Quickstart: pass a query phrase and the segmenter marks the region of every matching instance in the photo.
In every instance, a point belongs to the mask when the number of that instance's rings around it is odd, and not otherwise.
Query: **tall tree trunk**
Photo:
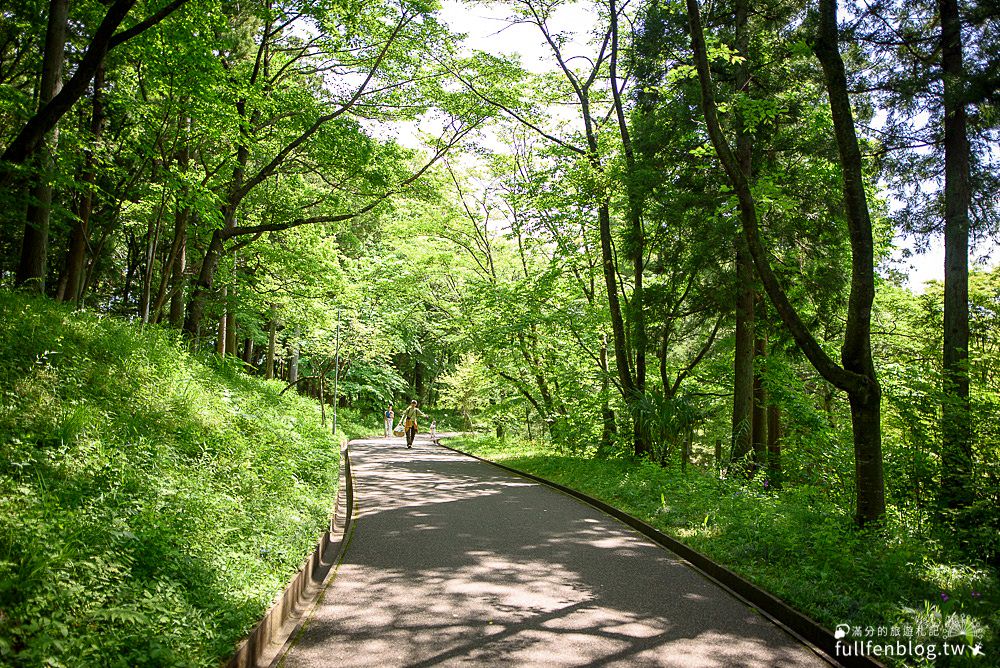
[[[164,191],[155,219],[149,223],[147,233],[145,259],[141,296],[139,306],[139,315],[143,323],[149,323],[152,286],[156,257],[156,252],[159,242],[163,215],[166,203],[166,194]],[[163,270],[165,275],[170,269],[164,265]]]
[[[418,359],[414,358],[414,384],[415,398],[422,399],[423,397],[424,383],[424,373],[423,366]]]
[[[782,484],[781,441],[781,415],[779,406],[774,403],[769,403],[767,411],[767,457],[768,477],[773,487],[780,488]]]
[[[235,294],[231,295],[226,307],[226,345],[227,355],[236,356],[237,329],[234,306],[235,302]]]
[[[127,307],[131,295],[132,285],[133,281],[141,263],[141,250],[138,246],[138,241],[135,236],[131,231],[126,230],[127,244],[128,247],[125,277],[122,289],[122,294],[121,301],[122,305]]]
[[[643,224],[643,199],[639,183],[634,153],[624,107],[617,81],[617,70],[619,46],[619,11],[615,0],[609,0],[609,13],[611,40],[609,59],[611,88],[627,172],[629,234],[628,253],[632,263],[634,285],[628,313],[634,359],[634,401],[638,401],[645,392],[647,364],[646,360],[648,341],[645,318],[644,290],[643,283],[645,263],[645,238]],[[633,421],[634,453],[638,456],[645,456],[651,452],[651,442],[642,421],[637,416]]]
[[[612,326],[612,341],[619,379],[626,402],[634,401],[635,389],[628,352],[624,321],[619,297],[612,244],[611,223],[609,205],[606,201],[599,205],[598,216],[603,273],[606,287]]]
[[[47,271],[48,239],[55,167],[55,156],[58,140],[58,129],[54,124],[40,150],[35,155],[35,163],[37,170],[30,179],[30,197],[22,242],[21,255],[14,282],[19,286],[26,286],[35,293],[44,293]],[[65,51],[69,0],[50,0],[48,20],[39,91],[39,108],[43,107],[60,92]]]
[[[190,213],[186,188],[182,188],[175,198],[174,225],[174,233],[167,259],[164,264],[161,279],[152,311],[158,321],[168,294],[169,285],[170,307],[169,319],[172,326],[180,327],[183,319],[183,277],[186,260],[186,231]],[[187,173],[191,160],[190,141],[191,118],[183,114],[179,122],[183,129],[180,139],[181,145],[177,155],[177,168],[182,173]],[[182,105],[188,100],[182,99]]]
[[[737,237],[736,242],[736,288],[734,374],[731,456],[733,463],[743,467],[743,473],[749,477],[753,474],[757,461],[754,457],[753,436],[755,428],[753,407],[754,389],[754,362],[755,298],[753,262],[743,237]],[[738,0],[735,4],[735,34],[738,53],[744,58],[735,71],[734,92],[746,92],[750,82],[748,45],[749,41],[748,21],[749,17],[747,0]],[[735,125],[737,166],[748,180],[752,178],[752,135],[746,130],[741,118],[737,118]]]
[[[319,380],[318,398],[321,410],[321,425],[325,427],[326,421],[326,413],[325,406],[326,402],[325,397],[325,373],[321,373]]]
[[[944,399],[942,410],[942,499],[947,507],[953,509],[965,507],[973,501],[969,369],[968,365],[969,329],[968,284],[970,183],[970,149],[967,133],[967,117],[960,13],[957,0],[938,0],[941,29],[940,43],[943,84],[945,172],[944,213],[945,256],[943,349]]]
[[[187,226],[190,215],[190,211],[185,207],[176,213],[174,237],[174,242],[177,246],[177,251],[174,255],[171,265],[171,291],[169,320],[172,327],[183,328],[184,322],[186,271],[187,239]]]
[[[766,412],[767,406],[767,395],[759,369],[759,363],[755,363],[753,373],[753,400],[752,423],[752,444],[755,467],[766,467],[767,457],[767,433],[768,425]],[[766,354],[766,334],[758,325],[754,345],[754,360],[763,360]]]
[[[738,239],[736,257],[737,285],[733,401],[731,447],[731,461],[743,470],[746,475],[752,475],[754,469],[752,458],[754,367],[754,298],[752,261],[744,247],[743,241]]]
[[[265,363],[265,371],[264,375],[266,379],[274,379],[275,361],[276,332],[277,326],[277,307],[273,303],[270,308],[269,334],[268,345]]]
[[[660,379],[663,390],[664,396],[669,397],[670,393],[671,383],[668,376],[667,363],[667,357],[670,334],[670,316],[668,315],[662,328],[660,334],[660,339],[657,352],[657,356]]]
[[[846,327],[840,366],[831,359],[803,322],[778,281],[760,237],[755,200],[747,179],[721,129],[697,0],[686,0],[703,110],[709,135],[718,157],[738,198],[742,226],[756,270],[772,303],[801,350],[824,378],[847,393],[851,404],[855,453],[856,521],[860,526],[878,520],[885,512],[880,419],[881,390],[874,369],[870,344],[871,310],[874,294],[874,253],[871,222],[865,197],[861,157],[851,109],[843,60],[839,52],[836,0],[819,0],[819,28],[813,48],[823,68],[843,176],[843,186],[852,255],[852,275]]]
[[[108,240],[111,236],[115,226],[113,222],[109,222],[103,229],[97,242],[94,246],[89,258],[85,263],[85,267],[82,284],[78,301],[82,303],[86,297],[95,279],[96,274]]]
[[[203,258],[198,278],[194,283],[188,305],[188,310],[183,329],[190,335],[196,338],[200,335],[201,324],[204,317],[207,296],[211,292],[215,274],[223,249],[223,236],[218,228],[213,233],[208,247]]]
[[[218,355],[224,358],[227,353],[226,345],[227,341],[227,317],[228,307],[227,303],[228,291],[228,287],[223,285],[221,289],[222,311],[218,321],[217,342],[217,346],[216,350]]]
[[[602,399],[602,424],[601,449],[606,452],[610,452],[616,432],[615,416],[614,411],[610,408],[609,397],[609,376],[608,357],[607,334],[602,334],[599,363],[602,375],[601,393]]]
[[[865,191],[862,159],[850,103],[846,73],[838,45],[837,0],[820,0],[820,25],[814,49],[823,68],[843,175],[844,194],[852,252],[852,275],[844,342],[841,353],[841,362],[844,370],[851,374],[851,382],[839,386],[848,393],[851,408],[855,455],[857,498],[856,521],[862,525],[881,517],[885,510],[883,463],[881,444],[881,389],[874,367],[871,344],[871,314],[875,291],[873,234]]]
[[[82,178],[84,189],[82,195],[78,220],[73,224],[65,267],[66,285],[62,300],[78,303],[82,292],[90,220],[93,209],[93,199],[96,180],[95,151],[103,132],[106,117],[103,101],[103,90],[106,69],[102,61],[95,74],[90,132],[93,146],[87,150]]]
[[[289,374],[288,381],[293,384],[297,381],[299,373],[299,357],[300,353],[299,346],[300,327],[296,325],[293,332],[289,364]]]

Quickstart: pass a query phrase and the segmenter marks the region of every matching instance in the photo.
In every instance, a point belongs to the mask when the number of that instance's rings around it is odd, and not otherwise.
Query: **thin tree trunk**
[[[122,305],[127,306],[131,295],[132,283],[139,268],[141,261],[141,249],[138,248],[138,242],[130,231],[126,231],[128,249],[127,254],[127,262],[126,273],[122,291]]]
[[[172,327],[182,328],[184,323],[187,241],[187,226],[191,211],[185,208],[177,212],[175,222],[175,234],[174,241],[177,245],[177,251],[174,255],[171,267],[171,287],[169,320]]]
[[[176,196],[174,219],[174,233],[167,259],[164,263],[161,278],[152,310],[155,319],[159,320],[161,311],[168,295],[168,285],[171,285],[170,296],[171,300],[170,323],[176,327],[183,316],[183,278],[186,250],[186,231],[190,213],[187,203],[183,200],[185,193],[181,192]],[[177,166],[182,173],[187,171],[190,160],[190,151],[185,137],[177,158]]]
[[[277,308],[273,303],[270,310],[269,336],[267,352],[265,363],[265,371],[264,375],[266,379],[270,379],[274,378],[275,366],[275,352],[276,340],[277,318]]]
[[[610,58],[609,62],[611,87],[627,171],[628,215],[630,225],[628,249],[632,264],[634,285],[628,311],[634,358],[634,401],[638,401],[645,392],[646,368],[646,358],[648,342],[645,320],[643,281],[645,254],[645,240],[642,219],[643,202],[639,186],[634,154],[625,112],[617,82],[617,67],[619,46],[618,23],[618,10],[615,0],[609,0],[611,40]],[[637,456],[643,456],[651,452],[651,444],[640,419],[636,416],[633,422],[634,451]]]
[[[737,286],[735,344],[734,353],[734,373],[731,454],[731,461],[747,475],[753,475],[754,462],[746,460],[752,456],[754,375],[753,370],[754,346],[754,301],[752,261],[742,242],[738,240],[736,256]]]
[[[754,391],[754,361],[755,299],[753,262],[744,239],[738,235],[736,242],[736,286],[734,374],[731,456],[733,463],[742,468],[745,475],[752,476],[758,462],[755,455],[753,434],[757,425],[754,421],[753,401]],[[749,41],[748,20],[749,16],[747,0],[738,0],[735,4],[734,13],[737,52],[745,59],[736,68],[734,86],[734,92],[746,92],[750,82],[748,45]],[[741,118],[737,118],[735,125],[736,143],[736,160],[739,168],[748,180],[752,178],[752,136],[745,128]]]
[[[957,0],[938,0],[941,29],[941,64],[943,83],[945,174],[944,209],[945,258],[943,346],[944,400],[942,408],[942,498],[948,509],[967,507],[973,501],[972,478],[971,423],[970,419],[968,267],[970,188],[970,149],[967,133],[967,117],[960,13]]]
[[[293,332],[290,355],[288,381],[293,384],[297,381],[299,373],[299,345],[300,327],[296,325]]]
[[[753,389],[752,434],[752,445],[755,468],[765,466],[767,461],[767,419],[766,415],[767,399],[767,393],[763,385],[762,379],[756,369],[753,378]],[[755,358],[763,358],[765,351],[765,343],[763,339],[758,337],[755,342]]]
[[[231,296],[226,308],[226,345],[227,355],[236,356],[237,329],[235,315],[235,311],[233,306],[235,302],[235,294]]]
[[[106,69],[103,62],[95,72],[91,122],[91,139],[94,146],[87,150],[83,174],[81,179],[84,185],[78,220],[74,222],[71,234],[69,248],[66,259],[66,285],[63,296],[64,301],[78,303],[81,298],[90,220],[93,209],[94,188],[96,183],[95,150],[103,132],[106,117],[103,101],[103,90]]]
[[[221,357],[225,357],[227,352],[226,348],[227,338],[227,303],[228,289],[224,284],[221,289],[221,297],[223,305],[223,309],[218,321],[217,344],[217,354]]]
[[[94,245],[90,259],[85,262],[85,268],[82,285],[78,302],[82,304],[92,285],[98,264],[103,254],[106,245],[115,227],[113,223],[109,223],[104,228],[96,245]]]
[[[321,373],[318,382],[318,399],[321,410],[321,426],[325,426],[326,424],[325,398],[324,393],[325,377],[325,373]]]
[[[781,489],[782,481],[781,448],[781,415],[779,406],[774,403],[768,404],[767,415],[767,456],[768,477],[773,487]]]
[[[752,444],[755,463],[755,467],[766,468],[767,459],[767,433],[768,425],[766,412],[767,408],[767,393],[764,387],[758,363],[755,362],[753,372],[753,400],[752,423]],[[757,325],[754,343],[754,360],[762,360],[766,357],[767,338],[762,326]]]
[[[602,387],[601,391],[602,401],[602,426],[601,447],[603,451],[609,452],[613,444],[613,440],[616,433],[615,415],[610,406],[608,394],[610,382],[609,378],[608,357],[607,334],[602,334],[599,360],[602,377]]]
[[[145,269],[143,275],[142,291],[139,308],[139,314],[143,323],[149,323],[151,294],[156,255],[156,249],[159,243],[163,215],[166,203],[166,192],[163,193],[155,220],[151,221],[147,233],[147,244],[145,256]],[[164,265],[163,270],[165,275],[170,269]]]

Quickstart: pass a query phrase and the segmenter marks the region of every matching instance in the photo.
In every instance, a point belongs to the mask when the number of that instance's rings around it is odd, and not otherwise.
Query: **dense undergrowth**
[[[851,626],[847,641],[860,629],[859,640],[888,644],[901,641],[908,647],[919,645],[924,657],[908,656],[906,664],[1000,666],[1000,590],[995,570],[973,563],[920,528],[920,523],[905,522],[891,511],[883,528],[861,531],[854,528],[849,514],[812,486],[795,486],[778,493],[756,484],[723,479],[708,470],[692,467],[684,474],[680,469],[620,459],[597,459],[581,454],[567,454],[548,444],[480,437],[450,440],[449,445],[562,484],[601,499],[659,528],[755,583],[832,629],[843,623]],[[944,642],[966,646],[966,658],[943,657]],[[971,659],[971,647],[981,643],[981,655]],[[886,663],[905,663],[887,656]]]
[[[249,377],[236,367],[191,356],[175,333],[63,308],[48,301],[0,292],[0,647],[0,664],[18,666],[215,666],[231,652],[300,565],[328,521],[336,493],[339,449],[328,429],[320,428],[317,404],[290,391],[279,397],[282,383]],[[350,416],[341,416],[342,432],[355,428]]]

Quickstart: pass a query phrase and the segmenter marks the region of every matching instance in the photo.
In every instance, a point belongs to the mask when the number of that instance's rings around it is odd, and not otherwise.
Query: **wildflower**
[[[942,592],[941,594],[941,598],[943,602],[947,602],[949,600],[949,596],[946,593]]]
[[[970,595],[974,598],[979,598],[981,595],[981,593],[977,591],[973,590]]]

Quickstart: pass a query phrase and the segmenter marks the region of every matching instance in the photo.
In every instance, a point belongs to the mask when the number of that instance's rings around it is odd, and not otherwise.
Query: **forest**
[[[0,508],[14,509],[66,479],[60,468],[87,440],[81,420],[99,424],[111,408],[90,409],[81,359],[111,368],[152,398],[173,357],[266,394],[272,408],[296,394],[317,400],[316,421],[336,407],[349,417],[349,437],[377,433],[386,402],[433,405],[442,429],[479,433],[467,447],[604,493],[648,516],[832,626],[844,620],[957,622],[964,637],[1000,652],[1000,269],[990,256],[1000,240],[1000,9],[993,0],[715,0],[226,0],[3,0],[0,16],[0,299],[1,306]],[[60,631],[31,625],[34,604],[15,583],[44,567],[28,558],[30,523],[4,520],[0,548],[0,657],[25,666],[58,651]],[[944,249],[943,279],[912,285],[906,265],[937,246]],[[80,338],[104,324],[158,336],[152,353],[122,329],[93,349]],[[254,611],[207,650],[205,666],[224,657]],[[489,23],[493,40],[523,49],[489,49],[465,33],[476,21]],[[191,655],[146,648],[148,665],[192,665]],[[119,350],[156,357],[156,365],[109,364]],[[164,375],[162,420],[184,402]],[[73,492],[114,497],[115,482]],[[31,520],[57,524],[58,502]],[[312,451],[292,469],[330,461]]]

